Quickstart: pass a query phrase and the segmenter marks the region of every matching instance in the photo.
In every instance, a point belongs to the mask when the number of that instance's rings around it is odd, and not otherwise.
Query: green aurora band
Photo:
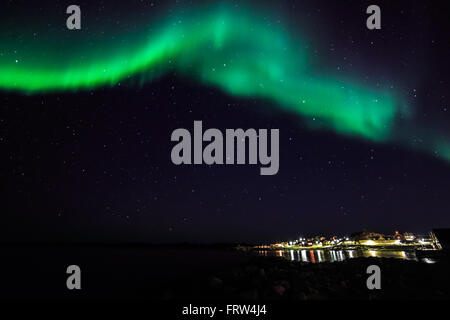
[[[118,35],[113,43],[96,42],[94,47],[82,42],[66,51],[57,39],[30,49],[18,60],[12,55],[13,47],[8,48],[7,41],[1,41],[0,58],[0,89],[28,94],[89,89],[108,85],[112,86],[131,77],[149,82],[167,71],[175,70],[183,76],[192,78],[206,85],[213,85],[234,96],[266,99],[286,110],[302,116],[308,126],[314,129],[324,129],[377,142],[400,143],[450,160],[450,148],[447,141],[429,134],[425,145],[414,146],[397,136],[396,119],[408,117],[409,112],[402,101],[387,90],[371,90],[348,80],[344,81],[331,76],[319,77],[311,72],[311,64],[301,43],[301,38],[280,25],[268,23],[267,18],[248,8],[238,10],[224,7],[216,8],[205,7],[201,10],[185,12],[175,18],[163,19],[143,33]]]

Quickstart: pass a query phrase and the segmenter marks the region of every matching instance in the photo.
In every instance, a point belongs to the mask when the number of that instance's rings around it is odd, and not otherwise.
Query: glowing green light
[[[75,46],[69,50],[60,50],[64,40],[50,44],[42,44],[20,57],[14,58],[12,53],[0,55],[0,88],[27,93],[90,89],[116,83],[131,76],[148,81],[167,71],[172,70],[208,85],[215,85],[230,94],[243,97],[257,97],[269,100],[278,106],[304,117],[311,128],[324,128],[342,134],[356,136],[375,141],[393,141],[392,130],[395,118],[401,111],[401,106],[397,98],[386,92],[374,90],[316,73],[312,70],[299,36],[280,27],[269,23],[254,10],[206,7],[202,10],[181,13],[174,19],[169,18],[150,28],[147,34],[140,33],[125,46],[121,41],[127,39],[127,35],[118,35],[115,44],[98,42],[93,46],[83,45]],[[447,143],[438,146],[450,160]],[[2,43],[5,51],[13,52],[7,43]]]

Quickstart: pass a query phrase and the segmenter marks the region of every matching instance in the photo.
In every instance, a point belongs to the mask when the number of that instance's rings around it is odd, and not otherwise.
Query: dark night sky
[[[23,94],[0,91],[0,178],[2,189],[0,201],[0,241],[147,241],[152,242],[271,241],[318,233],[348,233],[364,229],[382,232],[397,230],[424,233],[435,227],[448,227],[450,223],[450,163],[426,154],[409,150],[393,144],[378,144],[341,136],[325,131],[310,131],[301,123],[301,118],[273,107],[271,102],[260,99],[233,97],[216,88],[200,84],[172,72],[141,86],[125,82],[118,86],[69,93]],[[320,59],[317,68],[353,76],[368,85],[392,83],[402,95],[414,102],[417,123],[447,132],[450,119],[450,81],[448,12],[433,1],[376,1],[382,9],[382,30],[372,32],[365,28],[367,1],[300,1],[278,1],[270,6],[309,35],[311,49]],[[192,130],[193,120],[202,120],[204,128],[280,128],[280,170],[276,176],[259,176],[259,165],[229,166],[174,166],[170,159],[172,130],[180,127]],[[122,22],[139,15],[163,5],[156,1],[130,1],[120,5],[107,1],[78,2],[87,16],[82,26],[98,23],[102,18]],[[65,8],[69,1],[27,3],[11,1],[3,4],[7,10],[0,9],[0,21],[10,21],[12,13],[42,18],[51,30],[57,23],[56,18],[62,11],[61,26],[65,25]]]

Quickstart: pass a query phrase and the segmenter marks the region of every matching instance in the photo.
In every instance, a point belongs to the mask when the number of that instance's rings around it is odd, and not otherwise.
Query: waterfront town
[[[401,233],[396,231],[392,234],[384,234],[372,232],[359,232],[346,236],[324,236],[302,237],[292,240],[274,243],[272,244],[254,246],[258,249],[274,249],[278,250],[283,249],[341,249],[364,248],[369,248],[402,249],[415,249],[419,248],[428,249],[440,249],[440,244],[433,232],[426,235],[418,235],[408,232]]]

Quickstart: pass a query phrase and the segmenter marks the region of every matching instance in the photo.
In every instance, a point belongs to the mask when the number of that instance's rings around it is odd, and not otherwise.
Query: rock
[[[282,295],[285,293],[286,289],[284,286],[277,284],[279,285],[275,285],[273,288],[276,293],[281,296]]]
[[[264,269],[262,267],[259,271],[260,276],[265,277],[266,277],[266,274]]]
[[[298,293],[297,298],[300,300],[306,300],[308,299],[307,295],[303,292],[299,292],[301,293]]]
[[[223,287],[223,282],[220,278],[214,277],[210,280],[210,282],[209,283],[211,287],[218,289]]]
[[[281,282],[280,280],[280,285],[281,285],[287,290],[289,290],[291,286],[290,287],[290,283],[286,280],[282,280]]]

